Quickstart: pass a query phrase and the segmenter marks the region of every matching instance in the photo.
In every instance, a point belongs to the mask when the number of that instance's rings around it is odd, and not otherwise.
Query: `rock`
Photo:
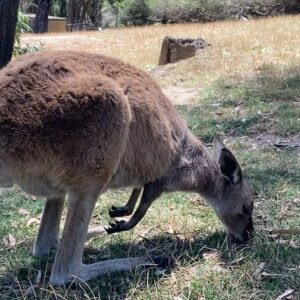
[[[159,60],[159,65],[164,65],[168,63],[173,63],[182,59],[186,59],[192,57],[196,54],[196,51],[200,49],[204,49],[205,47],[210,46],[204,39],[200,38],[196,39],[186,38],[187,39],[174,38],[166,36],[163,40],[162,45],[161,52]]]

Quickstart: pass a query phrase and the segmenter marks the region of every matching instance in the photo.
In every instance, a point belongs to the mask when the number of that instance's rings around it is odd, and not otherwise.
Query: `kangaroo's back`
[[[2,155],[11,155],[29,161],[31,156],[36,160],[52,159],[51,165],[57,165],[57,159],[68,160],[68,164],[80,166],[80,161],[88,161],[99,169],[105,165],[102,161],[114,156],[112,152],[123,152],[110,186],[131,185],[139,185],[156,179],[163,175],[175,159],[186,130],[184,123],[177,114],[174,107],[151,78],[145,73],[131,66],[114,59],[99,55],[76,52],[67,53],[52,51],[44,51],[39,53],[26,55],[10,64],[0,74],[0,119],[2,131],[0,138]],[[120,148],[115,141],[123,129],[126,136],[124,146]],[[93,97],[100,89],[102,97]],[[106,150],[106,144],[112,142],[112,147]],[[52,171],[63,173],[62,169]],[[97,140],[95,149],[93,139]],[[88,155],[85,151],[89,148]]]

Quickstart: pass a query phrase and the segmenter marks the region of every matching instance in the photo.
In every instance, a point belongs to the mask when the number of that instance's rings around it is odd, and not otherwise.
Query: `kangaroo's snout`
[[[239,234],[234,234],[230,233],[229,235],[229,239],[230,243],[236,244],[239,245],[244,245],[249,242],[249,241],[252,237],[254,232],[254,228],[253,224],[252,215],[249,219],[249,221],[245,229]]]

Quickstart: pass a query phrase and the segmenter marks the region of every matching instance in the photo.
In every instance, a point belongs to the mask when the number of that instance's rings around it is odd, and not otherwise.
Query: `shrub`
[[[129,5],[127,13],[128,17],[134,25],[141,25],[149,22],[150,10],[145,0],[135,0]]]
[[[40,41],[39,45],[35,45],[31,46],[27,44],[26,44],[25,48],[21,46],[21,34],[25,32],[31,32],[30,22],[28,17],[21,12],[19,10],[18,15],[18,19],[16,27],[15,39],[15,43],[13,51],[13,56],[15,57],[19,56],[28,52],[35,52],[40,50],[44,46]]]

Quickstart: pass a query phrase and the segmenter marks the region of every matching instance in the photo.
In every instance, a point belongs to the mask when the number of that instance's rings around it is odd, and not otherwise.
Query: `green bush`
[[[253,1],[245,0],[228,0],[224,1],[216,0],[167,0],[163,1],[157,0],[147,0],[151,9],[151,18],[158,21],[173,23],[182,22],[202,22],[245,17],[254,18],[280,14],[291,6],[290,10],[295,12],[297,9],[299,4],[299,0],[257,0]]]
[[[151,13],[148,5],[146,1],[144,0],[129,0],[124,7],[123,10],[121,18],[121,23],[128,25],[139,25],[148,24],[149,22],[150,13]]]
[[[25,32],[31,32],[30,22],[28,17],[21,12],[19,10],[18,15],[18,19],[16,27],[15,39],[15,43],[13,51],[13,56],[15,57],[19,56],[28,52],[35,52],[40,50],[44,45],[40,42],[39,45],[35,45],[31,46],[27,44],[26,44],[25,48],[24,45],[22,48],[21,43],[21,34]]]
[[[18,46],[20,46],[20,38],[22,33],[31,31],[29,18],[21,12],[19,10],[18,15],[18,19],[16,27],[15,40],[15,44]]]
[[[144,24],[149,22],[150,10],[145,0],[134,0],[131,4],[128,9],[128,15],[134,25],[139,25]]]
[[[245,0],[227,0],[225,1],[217,0],[130,0],[105,0],[103,18],[104,27],[109,26],[117,26],[140,25],[158,22],[167,23],[202,22],[231,19],[257,18],[287,13],[291,14],[300,12],[300,0],[257,0],[253,1]]]

